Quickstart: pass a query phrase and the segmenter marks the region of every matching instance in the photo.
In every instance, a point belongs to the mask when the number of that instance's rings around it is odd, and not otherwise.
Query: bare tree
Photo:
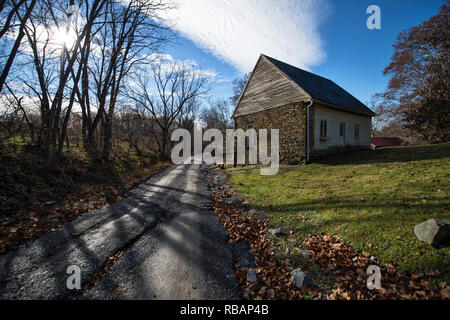
[[[28,20],[18,13],[19,20],[25,24],[24,30],[28,46],[26,51],[28,58],[22,59],[21,63],[27,71],[33,65],[32,77],[28,72],[21,76],[25,86],[24,93],[38,97],[41,120],[37,141],[42,150],[51,154],[56,153],[61,156],[73,107],[77,105],[81,108],[83,145],[93,155],[97,155],[100,150],[104,159],[108,159],[111,148],[113,120],[117,101],[121,93],[125,79],[136,72],[142,64],[148,63],[150,56],[164,43],[169,40],[172,35],[158,17],[162,11],[172,8],[171,2],[160,0],[133,0],[122,2],[111,0],[81,0],[77,3],[80,7],[79,18],[83,23],[83,27],[69,26],[67,22],[72,20],[74,12],[67,9],[67,4],[74,6],[75,0],[39,0]],[[73,36],[73,44],[65,41],[64,37],[68,37]]]
[[[25,121],[26,124],[30,134],[32,144],[33,142],[34,144],[35,136],[35,124],[32,118],[33,117],[30,117],[28,112],[23,104],[24,97],[17,97],[12,89],[5,82],[5,85],[9,93],[10,99],[10,105],[14,106],[14,114],[17,115],[21,114],[22,116],[22,121]]]
[[[71,19],[71,12],[66,10],[66,1],[58,1],[42,0],[30,17],[25,30],[31,54],[31,59],[37,78],[37,82],[33,84],[25,80],[24,82],[40,99],[41,125],[38,140],[39,145],[43,151],[50,153],[56,146],[57,137],[60,133],[60,119],[65,99],[64,93],[70,80],[72,84],[72,88],[76,85],[80,77],[74,77],[74,68],[78,60],[80,53],[86,50],[93,24],[100,15],[106,0],[82,0],[85,9],[84,25],[80,30],[76,30],[75,39],[70,49],[63,37],[55,49],[52,37],[57,32],[65,32],[65,22]],[[71,104],[73,104],[74,96],[69,93]],[[70,0],[70,4],[74,5],[74,0]]]
[[[157,125],[150,133],[154,136],[158,144],[160,157],[162,159],[168,159],[169,155],[170,135],[172,130],[179,125],[181,119],[194,104],[197,99],[205,95],[209,91],[208,84],[208,80],[202,72],[189,65],[177,63],[161,64],[153,65],[152,69],[153,77],[151,78],[145,75],[139,77],[135,88],[130,88],[127,96],[135,102],[135,112],[143,116],[150,116]]]
[[[132,0],[125,3],[117,3],[109,0],[105,6],[104,13],[97,27],[98,34],[90,39],[88,53],[82,62],[83,66],[81,88],[75,88],[82,111],[83,123],[83,139],[85,148],[92,153],[96,153],[98,146],[95,138],[100,124],[102,129],[103,141],[102,157],[108,160],[111,148],[112,123],[118,98],[126,78],[138,69],[140,65],[147,63],[150,57],[161,45],[169,40],[171,35],[168,31],[160,22],[158,16],[161,11],[170,9],[172,4],[161,1],[149,0]]]
[[[229,103],[224,99],[220,99],[209,102],[209,106],[203,109],[200,114],[200,119],[205,123],[207,128],[211,128],[218,129],[224,131],[228,128],[232,127],[230,107]]]
[[[251,72],[247,73],[247,75],[246,73],[242,79],[235,79],[232,84],[233,86],[233,95],[230,99],[231,103],[235,108],[237,104],[238,103],[242,93],[243,92],[245,87],[251,76]]]
[[[36,4],[36,0],[27,1],[23,0],[18,1],[11,0],[7,1],[2,1],[0,7],[0,17],[0,21],[4,22],[0,29],[0,40],[9,33],[11,33],[17,29],[17,34],[12,47],[9,53],[6,57],[6,61],[2,66],[2,71],[0,75],[0,93],[1,93],[5,82],[18,52],[20,46],[25,35],[25,30],[26,24]],[[16,19],[20,21],[18,28],[13,27]]]

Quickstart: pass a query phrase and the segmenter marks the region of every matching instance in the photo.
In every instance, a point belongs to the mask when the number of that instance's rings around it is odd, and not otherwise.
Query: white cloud
[[[318,28],[320,23],[328,10],[328,0],[182,0],[178,0],[178,8],[167,12],[165,18],[170,20],[173,24],[173,28],[184,36],[190,39],[197,45],[234,66],[243,73],[251,70],[260,54],[263,53],[291,64],[307,69],[320,63],[325,57]]]
[[[196,75],[198,77],[202,78],[206,78],[210,80],[214,80],[217,76],[217,72],[211,69],[203,70],[198,67],[198,63],[194,60],[190,59],[182,60],[177,60],[172,57],[172,55],[165,53],[152,53],[149,58],[151,61],[150,65],[156,65],[160,67],[163,72],[166,72],[172,70],[174,66],[180,67],[186,69],[192,69]]]
[[[227,78],[220,78],[215,82],[220,83],[230,83],[234,80]]]

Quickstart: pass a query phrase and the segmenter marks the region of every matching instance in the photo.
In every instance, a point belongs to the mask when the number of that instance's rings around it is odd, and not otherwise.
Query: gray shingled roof
[[[317,75],[293,66],[270,57],[263,55],[266,58],[309,94],[312,98],[328,104],[335,105],[354,112],[361,113],[365,113],[374,115],[376,114],[356,98],[332,81],[323,77]]]

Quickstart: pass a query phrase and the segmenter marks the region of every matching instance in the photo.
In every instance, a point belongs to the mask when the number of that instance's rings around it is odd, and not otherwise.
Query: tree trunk
[[[16,39],[7,61],[0,76],[0,94],[2,91],[2,89],[10,70],[23,38],[25,34],[24,30],[27,22],[36,3],[36,0],[32,0],[30,7],[28,8],[26,13],[20,24],[19,31],[19,33]]]

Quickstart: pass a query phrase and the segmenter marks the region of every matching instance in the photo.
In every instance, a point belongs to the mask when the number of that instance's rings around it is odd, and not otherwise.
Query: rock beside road
[[[439,247],[450,244],[450,223],[434,219],[430,219],[420,224],[415,226],[414,231],[418,239],[434,247]]]
[[[309,252],[305,250],[298,248],[294,248],[295,252],[296,251],[306,259],[309,260],[313,259],[312,258],[312,254]]]
[[[294,284],[295,284],[298,289],[303,289],[301,288],[305,285],[309,287],[317,287],[317,286],[312,279],[308,276],[300,269],[295,269],[290,273],[291,275],[290,281]]]
[[[272,229],[269,229],[268,231],[271,235],[275,236],[279,236],[283,234],[283,228],[276,228]]]
[[[269,216],[268,218],[267,213],[263,212],[259,212],[255,209],[251,209],[248,211],[248,215],[251,219],[255,219],[263,221],[266,223],[269,223],[270,221]]]
[[[255,267],[256,265],[255,259],[253,255],[252,255],[250,251],[250,247],[246,242],[242,241],[235,243],[232,244],[232,252],[233,258],[235,263],[242,267],[249,268]]]
[[[258,279],[257,280],[257,275],[255,271],[254,270],[250,270],[247,276],[247,281],[251,283],[253,283],[257,281]]]

